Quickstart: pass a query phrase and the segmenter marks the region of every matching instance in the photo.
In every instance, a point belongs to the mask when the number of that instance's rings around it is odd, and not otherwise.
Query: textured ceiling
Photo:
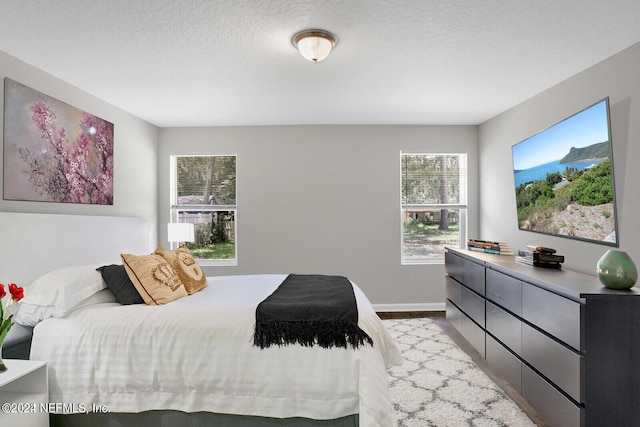
[[[335,0],[297,1],[281,0],[0,0],[0,50],[24,61],[156,125],[165,126],[305,124],[478,124],[625,48],[640,41],[640,0]],[[323,28],[337,34],[338,44],[328,59],[315,65],[303,59],[290,43],[293,34],[307,28]]]

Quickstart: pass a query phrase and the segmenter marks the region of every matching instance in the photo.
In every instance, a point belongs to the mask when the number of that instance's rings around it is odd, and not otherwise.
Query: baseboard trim
[[[445,311],[446,308],[444,303],[421,303],[419,304],[372,304],[375,311],[378,312],[410,312],[433,311]]]

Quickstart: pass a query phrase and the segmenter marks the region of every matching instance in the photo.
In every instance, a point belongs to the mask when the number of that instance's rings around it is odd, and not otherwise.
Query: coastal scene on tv
[[[519,229],[613,245],[617,245],[612,157],[607,99],[598,103],[517,144],[512,148],[518,221]]]

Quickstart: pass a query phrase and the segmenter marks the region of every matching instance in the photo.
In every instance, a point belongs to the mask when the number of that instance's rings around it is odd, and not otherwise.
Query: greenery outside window
[[[401,199],[402,233],[401,264],[424,264],[444,262],[444,246],[462,247],[466,244],[467,182],[467,154],[401,153]]]
[[[187,243],[187,246],[201,265],[237,265],[236,232],[237,227],[236,222],[237,211],[236,198],[236,155],[176,155],[171,157],[171,222],[182,222],[193,223],[195,227],[195,241]]]

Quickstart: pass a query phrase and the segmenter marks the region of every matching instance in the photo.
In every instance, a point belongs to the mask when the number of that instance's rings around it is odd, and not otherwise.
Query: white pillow
[[[18,311],[14,316],[15,321],[20,323],[21,306],[30,306],[43,307],[43,315],[47,317],[52,313],[59,317],[64,315],[81,302],[107,286],[97,268],[105,263],[100,264],[66,267],[51,272],[35,280],[32,284],[25,286],[23,299],[18,304]]]
[[[102,303],[112,303],[117,301],[112,292],[108,288],[97,292],[79,303],[79,304],[65,312],[61,312],[52,306],[44,306],[29,304],[18,304],[17,310],[14,315],[15,322],[24,326],[35,326],[41,321],[53,317],[62,317],[74,310],[90,305]]]

